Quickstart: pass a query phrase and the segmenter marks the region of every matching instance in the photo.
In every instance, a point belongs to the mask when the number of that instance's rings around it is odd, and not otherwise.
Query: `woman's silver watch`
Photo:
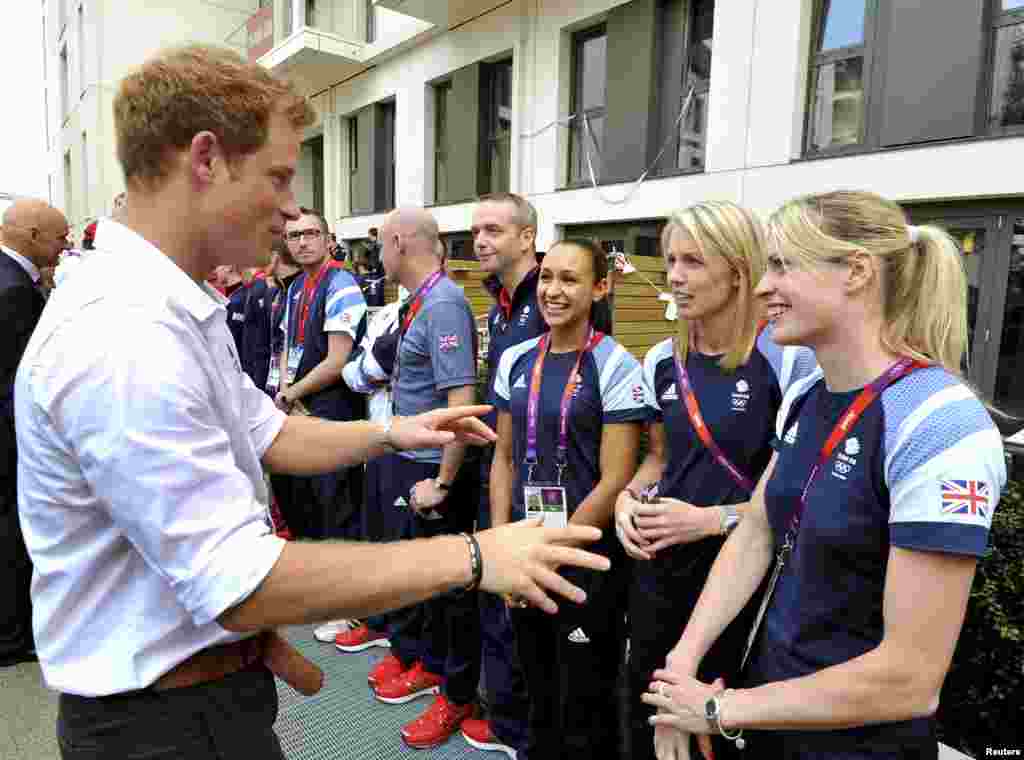
[[[740,518],[737,508],[733,505],[722,505],[718,508],[721,510],[720,515],[721,520],[720,527],[720,531],[721,535],[729,535],[739,522]]]

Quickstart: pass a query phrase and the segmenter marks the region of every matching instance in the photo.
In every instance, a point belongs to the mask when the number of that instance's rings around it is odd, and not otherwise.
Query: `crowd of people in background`
[[[578,566],[560,572],[588,595],[549,614],[522,596],[451,591],[380,614],[323,622],[313,634],[345,655],[388,647],[367,678],[381,708],[429,696],[424,712],[400,730],[409,747],[432,748],[459,732],[473,747],[528,759],[607,756],[625,743],[634,757],[681,760],[690,756],[792,758],[936,758],[933,715],[963,619],[970,584],[1006,477],[1001,441],[986,408],[959,375],[966,344],[966,285],[956,244],[941,229],[909,226],[899,206],[872,193],[839,191],[793,199],[766,220],[733,202],[698,202],[665,219],[660,250],[678,314],[678,334],[657,344],[639,361],[614,338],[608,305],[609,257],[596,241],[568,239],[537,252],[537,210],[523,197],[506,192],[481,198],[472,212],[473,247],[494,302],[488,313],[486,355],[466,293],[448,276],[438,225],[427,209],[401,207],[350,249],[337,241],[320,211],[303,207],[289,216],[260,268],[216,267],[207,281],[221,293],[234,348],[229,357],[288,416],[379,423],[486,402],[497,441],[476,449],[459,438],[434,447],[390,451],[367,463],[269,475],[274,530],[288,539],[387,542],[465,534],[533,517],[553,526],[594,526],[604,533],[590,549],[608,560],[608,572]],[[66,246],[67,224],[51,210],[17,206],[3,218],[4,250],[31,252],[33,286]],[[81,246],[99,252],[128,233],[116,220],[102,220]],[[619,736],[617,681],[624,672],[629,694],[628,736]],[[398,286],[398,299],[385,304],[387,283]],[[12,404],[13,366],[3,402]]]

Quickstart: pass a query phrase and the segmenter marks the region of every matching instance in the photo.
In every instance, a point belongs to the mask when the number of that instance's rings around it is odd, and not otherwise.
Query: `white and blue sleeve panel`
[[[890,547],[973,556],[984,554],[992,517],[1006,480],[1001,439],[985,408],[959,380],[938,367],[918,370],[889,387],[859,418],[836,448],[809,489],[794,550],[779,581],[765,620],[765,646],[772,648],[772,678],[795,677],[857,657],[878,645],[884,634],[883,603]],[[808,477],[828,436],[860,391],[829,393],[820,375],[792,387],[779,414],[777,465],[765,493],[765,504],[777,546],[781,544]]]

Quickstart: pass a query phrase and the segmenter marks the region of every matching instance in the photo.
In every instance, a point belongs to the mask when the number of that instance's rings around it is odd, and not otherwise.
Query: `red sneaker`
[[[391,680],[380,684],[374,689],[377,699],[388,704],[401,704],[422,696],[439,694],[443,678],[425,670],[422,661],[417,661],[412,667]]]
[[[364,623],[347,631],[339,633],[335,638],[336,649],[346,652],[358,652],[376,646],[389,647],[390,643],[385,634],[370,629]]]
[[[466,741],[475,748],[486,751],[499,751],[504,753],[513,760],[517,759],[517,753],[515,749],[504,743],[494,735],[488,720],[475,718],[468,718],[461,724],[461,732]]]
[[[462,722],[473,715],[475,708],[473,704],[457,705],[451,702],[443,695],[439,694],[424,713],[418,718],[401,728],[401,735],[406,744],[414,748],[424,749],[440,745],[453,735]]]
[[[405,669],[400,660],[395,656],[390,654],[378,662],[370,671],[368,675],[368,683],[375,688],[390,681],[395,679],[403,673]]]

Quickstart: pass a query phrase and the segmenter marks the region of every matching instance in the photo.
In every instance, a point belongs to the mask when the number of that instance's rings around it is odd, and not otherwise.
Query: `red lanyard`
[[[444,275],[444,269],[442,268],[433,273],[419,288],[402,321],[399,333],[399,341],[396,353],[394,368],[392,374],[392,387],[397,388],[400,372],[402,343],[405,334],[422,308],[425,299],[431,291]],[[393,394],[392,401],[392,407],[395,414],[397,414],[397,398]]]
[[[532,482],[532,472],[538,461],[538,427],[539,405],[544,363],[549,349],[550,333],[545,333],[538,343],[538,357],[533,368],[527,406],[527,449],[525,462],[529,469],[527,482]],[[580,350],[563,392],[560,408],[559,436],[556,463],[559,483],[568,460],[568,421],[573,395],[581,379],[580,370],[584,355],[598,345],[605,335],[590,328],[589,337]]]
[[[674,356],[677,384],[690,420],[692,427],[707,450],[711,452],[716,461],[727,471],[738,485],[749,493],[753,492],[755,485],[754,481],[740,471],[728,458],[715,441],[700,411],[699,406],[685,367],[679,356],[679,352],[675,351]]]
[[[855,425],[864,412],[887,387],[916,370],[930,366],[928,363],[904,358],[895,363],[878,378],[860,392],[848,409],[842,415],[823,445],[817,462],[812,468],[804,486],[797,507],[793,513],[782,550],[783,553],[793,548],[803,513],[806,507],[807,497],[812,484],[838,445]]]
[[[410,305],[403,321],[401,330],[401,334],[404,335],[421,309],[424,301],[427,296],[443,275],[443,269],[439,269],[429,277],[417,292],[416,296]]]
[[[307,274],[304,284],[302,295],[299,306],[299,321],[297,330],[296,345],[304,345],[304,336],[306,323],[308,319],[310,306],[315,297],[316,290],[325,274],[330,269],[335,268],[332,261],[326,261],[314,278],[310,279]]]

